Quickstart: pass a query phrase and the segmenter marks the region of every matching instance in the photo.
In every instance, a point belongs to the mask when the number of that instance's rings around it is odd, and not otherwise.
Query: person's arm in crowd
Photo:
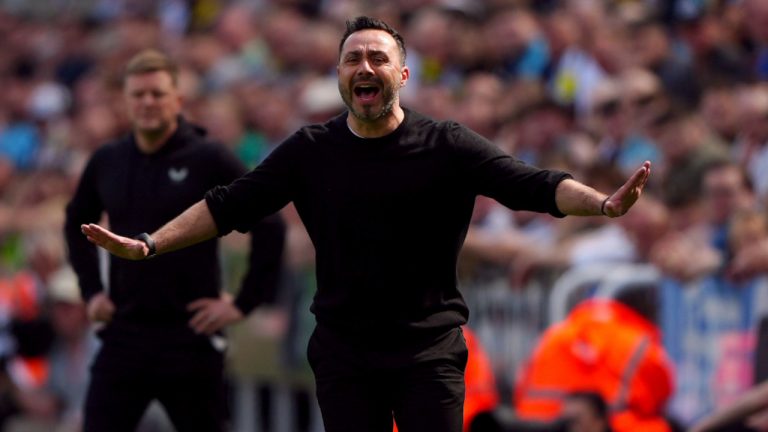
[[[150,235],[155,245],[155,251],[157,255],[184,248],[203,241],[213,238],[217,235],[217,227],[205,200],[201,200],[186,210],[181,214]],[[105,249],[116,256],[131,260],[141,260],[150,255],[150,249],[144,241],[117,235],[93,222],[81,225],[82,232],[89,241]]]
[[[721,428],[739,421],[744,421],[750,416],[768,407],[768,382],[763,382],[746,393],[731,405],[719,410],[704,418],[694,425],[688,432],[714,432]]]
[[[558,186],[556,190],[556,205],[561,212],[567,215],[585,216],[602,215],[610,217],[618,217],[624,215],[634,204],[641,194],[650,174],[651,163],[647,160],[617,191],[607,196],[586,185],[571,179],[565,179]]]
[[[738,279],[751,277],[759,273],[764,273],[768,272],[768,240],[762,240],[746,247],[734,256],[728,270],[729,274],[733,277]]]

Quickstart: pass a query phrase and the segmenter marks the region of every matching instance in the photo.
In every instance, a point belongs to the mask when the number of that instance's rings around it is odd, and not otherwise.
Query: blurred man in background
[[[220,294],[220,273],[216,240],[204,242],[180,254],[140,263],[111,260],[107,287],[102,284],[96,248],[80,235],[80,224],[100,221],[105,212],[113,230],[129,236],[157,228],[166,220],[198,200],[213,186],[228,183],[246,170],[223,145],[206,139],[203,130],[187,122],[181,115],[182,102],[178,92],[176,65],[163,54],[152,50],[141,52],[131,59],[126,68],[123,87],[127,111],[133,127],[132,133],[98,149],[87,165],[75,194],[67,208],[66,233],[72,265],[77,273],[90,320],[106,323],[99,335],[104,343],[93,364],[85,411],[84,430],[89,431],[132,431],[151,400],[161,402],[178,431],[220,431],[225,429],[223,374],[225,341],[219,333],[223,327],[239,320],[253,308],[274,294],[280,268],[284,231],[280,219],[269,219],[253,227],[250,271],[235,301]]]

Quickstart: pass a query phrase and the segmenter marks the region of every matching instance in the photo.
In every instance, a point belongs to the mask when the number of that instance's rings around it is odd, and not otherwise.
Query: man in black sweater
[[[309,344],[308,357],[315,374],[318,399],[327,432],[390,432],[393,416],[401,432],[461,432],[466,346],[459,326],[466,322],[469,312],[457,288],[456,260],[467,230],[476,195],[488,195],[510,208],[547,212],[559,218],[567,214],[621,216],[637,201],[651,171],[648,161],[618,190],[609,197],[571,179],[566,173],[536,169],[514,159],[483,138],[455,122],[437,122],[399,106],[399,90],[409,78],[403,39],[394,29],[379,20],[361,17],[349,22],[341,42],[338,69],[339,89],[349,111],[324,124],[305,127],[286,140],[258,167],[226,187],[213,188],[204,199],[142,241],[120,236],[91,223],[82,227],[83,233],[93,242],[124,258],[141,261],[150,255],[171,252],[234,230],[244,230],[254,221],[277,211],[292,200],[316,248],[318,289],[311,309],[318,323]]]
[[[181,99],[178,91],[176,67],[167,57],[157,51],[143,51],[127,64],[123,93],[134,132],[98,149],[87,164],[75,194],[67,207],[65,230],[70,260],[77,274],[90,319],[107,323],[98,334],[104,343],[93,364],[84,417],[84,431],[132,431],[150,402],[155,398],[162,404],[179,431],[218,431],[226,429],[223,400],[223,352],[226,343],[218,330],[240,319],[258,304],[274,296],[281,267],[284,227],[278,215],[248,226],[252,236],[251,265],[235,301],[220,295],[221,280],[216,239],[209,239],[179,253],[140,262],[111,259],[107,289],[102,285],[96,247],[80,234],[80,224],[98,222],[106,211],[111,229],[128,237],[156,229],[166,221],[202,198],[207,190],[217,185],[228,184],[247,170],[223,145],[206,139],[203,130],[188,123],[181,116]]]

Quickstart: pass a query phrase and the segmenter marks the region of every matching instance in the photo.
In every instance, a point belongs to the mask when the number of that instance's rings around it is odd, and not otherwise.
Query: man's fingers
[[[100,293],[93,297],[87,304],[87,313],[90,320],[98,322],[107,322],[111,320],[116,309],[113,302],[111,300],[105,293]]]
[[[642,187],[648,179],[650,171],[650,162],[646,161],[630,178],[627,182],[628,185],[632,185],[632,187],[637,186]]]
[[[145,257],[144,242],[126,237],[120,236],[96,224],[82,224],[81,230],[88,240],[115,255],[124,258],[135,260],[139,260]]]
[[[189,323],[190,327],[197,333],[203,333],[210,334],[216,331],[220,326],[220,313],[215,306],[222,300],[206,298],[201,298],[190,303],[187,307],[188,310],[196,312],[190,320]]]
[[[190,320],[189,324],[198,334],[211,319],[210,316],[212,315],[206,310],[200,310]]]
[[[242,318],[242,315],[236,307],[229,301],[221,299],[206,298],[202,298],[192,302],[187,305],[187,310],[195,312],[188,325],[197,333],[202,333],[210,335],[216,332],[222,328]]]
[[[632,175],[610,198],[605,207],[611,211],[607,213],[617,216],[623,215],[632,207],[639,197],[649,178],[651,165],[650,161],[645,161],[642,166],[635,171]]]
[[[203,311],[195,315],[190,322],[190,325],[197,334],[203,333],[209,335],[215,333],[222,325],[219,318],[217,318],[214,314]]]
[[[82,224],[81,227],[81,231],[91,240],[98,244],[105,241],[109,240],[112,233],[96,224]]]
[[[208,298],[202,298],[196,300],[192,302],[187,305],[187,310],[190,311],[195,311],[206,307],[213,302],[217,301],[216,300]]]
[[[640,186],[642,187],[640,188],[644,188],[647,183],[648,179],[649,179],[651,170],[650,169],[650,162],[646,168],[645,166],[645,172]]]

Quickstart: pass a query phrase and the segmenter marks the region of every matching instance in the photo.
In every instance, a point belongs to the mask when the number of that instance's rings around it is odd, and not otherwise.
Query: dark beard
[[[393,110],[397,97],[397,88],[393,86],[389,88],[382,87],[382,95],[383,105],[381,109],[378,113],[373,113],[371,108],[364,108],[365,112],[358,111],[353,108],[352,97],[352,92],[342,88],[341,83],[340,82],[339,88],[342,99],[348,110],[354,117],[363,122],[372,122],[388,116]]]

